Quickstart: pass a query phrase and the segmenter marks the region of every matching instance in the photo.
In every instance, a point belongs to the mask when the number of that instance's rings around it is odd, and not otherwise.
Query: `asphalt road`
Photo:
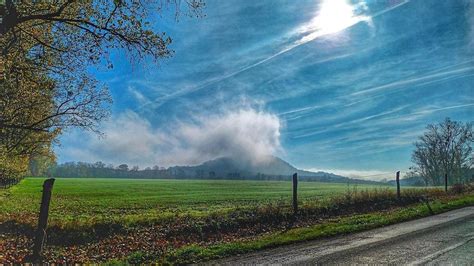
[[[257,252],[213,262],[210,264],[244,264],[248,265],[259,264],[293,264],[297,265],[306,264],[310,265],[319,264],[327,265],[344,264],[374,264],[417,265],[474,265],[474,207],[468,207],[438,215],[385,227],[360,233],[329,239],[314,241]]]
[[[379,264],[442,265],[474,265],[474,215],[470,217],[453,222],[418,232],[381,243],[376,243],[356,249],[329,255],[314,261],[323,264]],[[313,262],[309,260],[306,262]]]

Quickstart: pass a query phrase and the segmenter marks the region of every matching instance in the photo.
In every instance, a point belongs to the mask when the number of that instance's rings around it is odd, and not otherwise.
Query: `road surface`
[[[292,264],[296,265],[307,264],[325,264],[329,265],[340,264],[364,264],[429,265],[474,265],[474,207],[468,207],[446,213],[363,232],[345,236],[281,247],[211,262],[211,264]]]

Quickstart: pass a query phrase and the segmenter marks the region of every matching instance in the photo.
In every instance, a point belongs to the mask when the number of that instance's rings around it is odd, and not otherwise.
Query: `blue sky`
[[[447,117],[462,121],[472,121],[474,116],[474,2],[466,0],[432,1],[426,0],[348,1],[342,0],[276,1],[206,0],[205,18],[196,19],[182,16],[177,23],[172,17],[153,18],[156,29],[167,32],[173,39],[174,56],[156,65],[150,62],[130,63],[125,52],[113,52],[114,70],[95,70],[92,74],[110,87],[114,102],[111,119],[101,126],[106,137],[100,138],[86,132],[72,131],[66,132],[57,151],[60,162],[76,160],[93,162],[99,160],[116,164],[122,162],[140,166],[194,164],[220,156],[243,156],[258,160],[266,154],[277,155],[301,169],[325,170],[350,176],[380,178],[398,170],[404,171],[409,167],[412,144],[428,124],[440,121]]]

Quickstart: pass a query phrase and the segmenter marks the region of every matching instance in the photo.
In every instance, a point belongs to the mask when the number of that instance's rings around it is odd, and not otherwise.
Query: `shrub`
[[[454,194],[460,194],[464,192],[465,190],[465,186],[463,184],[457,183],[453,185],[452,185],[450,189],[450,193],[451,192]]]

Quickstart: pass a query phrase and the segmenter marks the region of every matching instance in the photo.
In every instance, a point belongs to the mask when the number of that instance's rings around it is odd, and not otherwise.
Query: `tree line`
[[[37,176],[43,176],[47,175],[49,176],[70,178],[75,177],[89,177],[112,178],[169,178],[173,177],[172,171],[166,168],[157,166],[148,167],[141,169],[137,166],[130,167],[126,164],[122,164],[115,166],[112,164],[106,164],[100,161],[95,163],[79,162],[69,162],[56,165],[52,165],[46,169],[41,169],[43,170],[32,175]]]
[[[116,166],[99,161],[94,163],[80,162],[68,162],[60,164],[53,164],[41,169],[37,168],[33,169],[30,168],[30,175],[38,177],[47,176],[70,178],[125,178],[148,179],[222,179],[236,180],[245,179],[270,180],[289,180],[289,176],[285,175],[270,175],[261,173],[249,174],[238,172],[230,172],[223,174],[217,174],[214,170],[206,171],[185,166],[165,167],[154,166],[141,169],[137,166],[130,167],[126,164],[120,164]]]
[[[100,161],[95,163],[79,162],[68,162],[60,164],[52,164],[43,168],[36,168],[37,164],[30,165],[30,176],[42,177],[46,176],[66,178],[119,178],[142,179],[197,179],[220,180],[251,180],[274,181],[287,181],[291,180],[291,175],[257,173],[245,171],[215,171],[211,169],[205,170],[199,168],[186,166],[160,167],[156,165],[152,167],[148,167],[141,169],[137,166],[130,167],[126,164],[120,164],[116,166],[112,164],[106,164]],[[380,184],[379,182],[364,180],[344,178],[342,179],[335,179],[329,174],[325,175],[311,176],[302,175],[298,177],[304,181],[331,182],[356,184],[361,183],[365,184],[369,183]]]

